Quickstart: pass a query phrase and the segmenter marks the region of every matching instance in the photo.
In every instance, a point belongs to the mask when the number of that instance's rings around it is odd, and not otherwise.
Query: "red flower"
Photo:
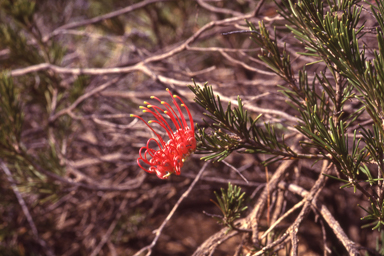
[[[137,162],[140,168],[149,173],[155,173],[161,179],[166,179],[173,173],[180,176],[180,170],[186,158],[196,150],[196,142],[194,132],[193,118],[189,110],[180,97],[174,94],[172,99],[177,111],[172,108],[170,104],[161,100],[154,96],[151,96],[151,99],[155,99],[161,103],[165,108],[165,109],[155,105],[151,105],[145,101],[144,102],[148,107],[139,107],[146,113],[150,113],[154,116],[156,120],[145,121],[139,116],[131,114],[132,117],[136,117],[143,121],[156,136],[158,138],[150,138],[145,147],[140,148]],[[156,123],[165,130],[169,138],[167,142],[148,124]],[[181,110],[180,106],[185,108],[188,114],[190,122],[190,128],[188,125]],[[170,119],[175,127],[176,131],[173,131],[171,127],[161,113],[165,113]],[[157,144],[158,150],[149,147],[152,141]],[[141,161],[150,167],[147,169],[141,165]],[[181,101],[182,104],[179,106],[175,98]],[[171,92],[167,89],[168,93],[172,96]]]

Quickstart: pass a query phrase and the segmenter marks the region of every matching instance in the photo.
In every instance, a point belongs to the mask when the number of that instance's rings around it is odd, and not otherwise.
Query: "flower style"
[[[169,103],[160,100],[154,96],[150,98],[158,101],[163,105],[165,109],[158,106],[149,104],[148,102],[144,101],[147,107],[140,106],[144,113],[150,113],[154,116],[156,120],[145,121],[139,116],[131,114],[131,117],[136,117],[143,121],[156,136],[158,139],[150,138],[147,142],[146,146],[140,148],[137,162],[140,168],[149,173],[155,173],[161,179],[166,179],[172,174],[180,175],[180,171],[186,158],[196,150],[196,141],[194,131],[193,118],[188,108],[180,97],[176,95],[172,95],[168,88],[167,90],[170,95],[177,110],[176,112]],[[148,124],[155,123],[165,130],[169,138],[167,142]],[[166,120],[160,113],[165,113],[170,119],[175,127],[176,131],[173,132],[171,127]],[[188,126],[181,109],[180,106],[185,108],[188,114],[190,122],[190,127]],[[157,150],[150,148],[150,143],[152,142],[156,143],[158,148]],[[150,166],[148,169],[142,166],[142,162]],[[175,98],[177,98],[182,104],[179,106]]]

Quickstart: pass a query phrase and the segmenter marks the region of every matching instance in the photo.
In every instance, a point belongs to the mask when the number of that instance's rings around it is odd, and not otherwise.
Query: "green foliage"
[[[60,63],[65,52],[65,49],[58,43],[54,41],[47,41],[46,43],[42,37],[42,33],[36,23],[34,17],[36,10],[36,6],[35,1],[25,0],[5,0],[0,3],[1,10],[3,15],[0,16],[0,47],[9,49],[10,53],[10,58],[3,60],[6,65],[10,67],[19,64],[36,64],[46,62],[54,64]],[[33,42],[29,39],[33,38]]]
[[[380,233],[380,237],[381,238],[377,237],[376,242],[376,250],[380,255],[384,255],[384,231],[381,231]]]
[[[55,183],[47,183],[46,177],[37,169],[42,167],[55,173],[62,174],[62,164],[59,159],[56,146],[49,138],[47,147],[39,147],[35,151],[28,148],[34,136],[23,137],[24,129],[31,129],[30,123],[24,124],[24,117],[34,111],[39,112],[39,117],[33,117],[41,124],[40,128],[43,134],[48,130],[43,118],[48,116],[54,108],[61,108],[64,88],[60,86],[60,78],[48,71],[42,71],[38,73],[17,78],[11,78],[6,71],[0,76],[0,159],[6,162],[21,190],[39,194],[54,194],[58,187]],[[34,1],[24,0],[9,1],[5,0],[0,2],[0,47],[8,51],[1,58],[0,63],[4,69],[9,68],[14,69],[30,65],[45,63],[55,64],[60,63],[65,53],[65,49],[56,41],[44,41],[35,20],[36,5]]]
[[[367,60],[365,53],[365,46],[361,47],[358,38],[364,35],[363,30],[365,24],[359,23],[362,7],[356,6],[356,1],[328,2],[330,10],[325,9],[322,1],[299,1],[295,3],[285,4],[286,10],[281,9],[281,14],[293,24],[288,27],[311,55],[318,57],[327,65],[328,69],[333,75],[336,85],[332,85],[322,72],[321,77],[316,75],[319,84],[323,86],[326,97],[322,96],[322,99],[329,98],[333,104],[333,117],[319,116],[315,110],[316,105],[312,104],[313,110],[308,109],[306,114],[300,109],[305,125],[296,127],[312,141],[308,144],[314,145],[332,156],[333,162],[337,165],[338,169],[348,177],[348,181],[343,187],[352,186],[356,189],[365,190],[356,184],[360,181],[357,175],[361,172],[366,175],[370,184],[377,183],[379,179],[374,180],[372,174],[364,163],[375,161],[382,174],[383,149],[382,138],[384,131],[382,126],[383,112],[383,78],[384,74],[383,57],[383,32],[377,29],[378,53],[375,49],[373,60]],[[356,129],[352,142],[352,148],[348,146],[347,129],[365,109],[374,122],[372,131],[362,128],[363,138],[356,141]],[[367,211],[368,215],[364,219],[377,219],[375,228],[379,228],[382,223],[383,201],[383,195],[376,195],[378,203],[374,200],[368,192],[364,191],[371,203],[371,210]],[[357,99],[365,106],[347,117],[343,115],[343,107],[346,101],[353,98]],[[383,2],[379,1],[376,7],[371,7],[375,16],[378,20],[382,17],[376,11],[383,10]],[[303,118],[310,115],[314,118]],[[358,146],[363,142],[364,147]]]
[[[374,203],[371,203],[371,208],[367,209],[361,206],[359,207],[364,210],[367,214],[366,216],[361,219],[371,222],[362,226],[363,228],[372,227],[373,230],[377,229],[380,231],[381,226],[384,225],[384,220],[383,222],[384,214],[384,208],[382,205],[381,209],[377,209],[379,208],[375,206]]]
[[[268,163],[280,160],[286,157],[297,157],[297,154],[290,149],[284,142],[284,138],[278,140],[278,135],[275,131],[274,126],[267,123],[264,124],[262,129],[258,124],[261,114],[253,119],[244,108],[240,97],[238,97],[238,107],[232,108],[230,101],[225,111],[223,107],[219,96],[215,99],[212,87],[206,84],[202,87],[196,85],[189,87],[196,96],[195,101],[210,113],[203,113],[215,122],[208,133],[205,128],[199,128],[196,136],[198,143],[198,153],[207,154],[211,154],[202,158],[204,160],[214,159],[220,161],[224,159],[235,150],[242,149],[241,152],[250,153],[265,153],[275,155],[264,162]]]
[[[259,57],[267,66],[286,82],[281,91],[290,106],[296,111],[298,120],[294,127],[304,138],[300,143],[303,149],[310,150],[311,154],[301,154],[292,149],[280,134],[284,132],[284,122],[283,129],[278,130],[271,124],[260,125],[261,115],[254,118],[248,115],[238,96],[237,107],[232,107],[230,102],[225,110],[219,97],[215,96],[211,86],[205,84],[203,88],[197,85],[190,87],[196,96],[196,102],[207,111],[205,115],[213,121],[213,125],[208,129],[199,128],[197,132],[198,146],[200,153],[210,154],[202,158],[222,160],[234,151],[272,155],[264,164],[287,159],[313,159],[317,160],[328,159],[344,177],[338,178],[327,175],[344,183],[341,188],[353,187],[354,191],[359,190],[365,195],[371,206],[363,219],[372,221],[367,225],[378,229],[384,222],[384,193],[381,188],[378,195],[374,190],[364,188],[360,183],[368,183],[371,187],[382,187],[384,172],[384,39],[383,29],[384,1],[376,1],[376,6],[371,5],[371,10],[381,28],[376,28],[377,50],[373,50],[370,58],[366,57],[365,43],[359,39],[365,34],[364,23],[360,20],[363,7],[353,0],[341,1],[322,1],[300,0],[295,2],[283,0],[278,12],[290,23],[287,27],[293,34],[304,50],[298,54],[315,58],[314,62],[306,63],[302,69],[295,74],[292,67],[291,58],[285,44],[280,44],[276,39],[276,34],[272,37],[262,21],[257,27],[248,22],[249,29],[258,33],[252,33],[251,39],[261,48]],[[323,70],[315,72],[310,82],[306,69],[320,63],[327,67]],[[373,122],[372,127],[358,125],[363,118],[371,118]],[[349,113],[346,108],[353,102],[362,105]],[[377,171],[373,171],[372,164],[377,165]]]
[[[27,43],[27,41],[20,28],[12,28],[10,24],[6,24],[2,23],[0,26],[0,45],[5,48],[6,46],[10,51],[10,59],[12,62],[5,60],[2,61],[9,67],[11,67],[16,64],[36,64],[44,61],[44,58],[37,53],[35,47]]]
[[[228,183],[228,188],[226,192],[222,187],[221,190],[221,196],[214,192],[217,199],[217,203],[211,200],[214,203],[219,207],[224,217],[214,217],[220,224],[228,226],[229,229],[233,229],[235,220],[240,218],[240,214],[247,209],[247,206],[243,206],[244,200],[245,192],[241,193],[241,187],[234,186],[230,183]]]
[[[33,17],[35,10],[35,2],[30,0],[5,0],[0,2],[3,9],[6,13],[7,14],[13,17],[17,21],[26,26],[30,26],[33,22]]]
[[[294,78],[293,77],[292,69],[290,63],[290,57],[285,49],[285,45],[284,47],[282,55],[279,50],[276,39],[271,39],[268,31],[265,27],[263,22],[259,22],[260,30],[260,37],[250,37],[254,42],[260,46],[263,46],[259,58],[265,62],[268,66],[270,68],[277,74],[288,82],[293,82]],[[250,28],[250,30],[255,31],[257,30],[255,26],[247,21],[247,23]]]
[[[89,78],[88,76],[80,75],[82,76],[78,76],[76,80],[74,82],[69,92],[69,99],[70,103],[72,103],[80,97],[84,92],[84,90],[89,83]]]
[[[17,152],[18,147],[16,146],[19,144],[21,131],[23,122],[23,114],[21,110],[21,104],[19,100],[19,95],[14,85],[12,78],[10,78],[4,73],[0,75],[0,153],[9,156],[14,156]]]

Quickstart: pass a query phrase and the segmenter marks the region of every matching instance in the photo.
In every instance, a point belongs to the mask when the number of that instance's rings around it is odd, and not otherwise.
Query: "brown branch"
[[[266,251],[271,249],[275,247],[283,244],[290,240],[287,232],[280,237],[271,243],[264,247],[259,251],[253,254],[254,256],[263,255],[265,252]]]
[[[87,99],[93,95],[102,91],[107,88],[111,85],[115,84],[119,79],[120,78],[115,78],[97,87],[91,91],[86,93],[85,93],[81,96],[72,104],[68,107],[49,117],[49,121],[50,123],[54,122],[57,118],[65,114],[69,114],[73,110],[81,103],[86,99]]]
[[[327,172],[332,165],[333,164],[329,165],[329,162],[325,160],[323,163],[322,169],[320,173],[319,177],[310,191],[305,197],[305,203],[300,213],[293,224],[291,226],[288,230],[290,234],[292,246],[291,253],[292,256],[297,256],[298,254],[298,246],[297,235],[300,226],[305,217],[310,213],[311,207],[312,202],[316,199],[319,194],[321,190],[324,186],[326,181],[326,176],[322,174],[328,173]]]
[[[304,205],[305,201],[305,199],[303,199],[303,200],[296,204],[292,207],[286,212],[275,222],[264,232],[260,239],[261,240],[265,238],[277,225],[291,214],[298,209]]]
[[[208,23],[201,28],[194,34],[186,40],[179,46],[167,52],[149,57],[138,63],[132,66],[119,68],[118,67],[112,68],[67,68],[61,67],[48,63],[44,63],[32,66],[26,67],[28,68],[17,69],[10,72],[11,76],[19,76],[34,72],[45,70],[49,69],[57,73],[63,74],[82,75],[80,74],[95,75],[118,74],[128,73],[136,71],[140,71],[150,76],[155,80],[164,80],[165,77],[158,76],[154,75],[146,65],[150,63],[159,61],[170,57],[182,51],[187,49],[188,45],[194,42],[202,33],[211,28],[215,26],[218,26],[241,20],[247,19],[252,17],[252,14],[247,14],[242,16],[229,18],[222,20],[216,21],[212,21]],[[77,26],[79,24],[74,24]]]
[[[145,175],[141,176],[134,180],[129,185],[121,186],[111,186],[113,187],[105,186],[92,185],[76,182],[74,182],[70,180],[60,176],[52,172],[46,170],[41,167],[35,162],[29,159],[30,158],[25,158],[26,161],[38,171],[43,174],[49,178],[60,182],[64,184],[70,185],[75,187],[79,187],[87,190],[106,191],[127,191],[134,190],[140,187],[144,180],[145,176]]]
[[[215,7],[206,3],[202,0],[197,0],[198,4],[204,8],[211,12],[217,13],[228,14],[234,16],[242,16],[243,14],[239,12],[233,11],[229,9]]]
[[[285,183],[280,181],[283,176],[289,168],[295,161],[291,160],[282,163],[282,165],[276,170],[269,183],[269,189],[264,188],[263,192],[259,197],[257,203],[252,211],[248,216],[248,217],[238,222],[236,226],[241,230],[248,230],[248,227],[252,227],[253,232],[252,237],[253,243],[259,241],[258,234],[258,228],[263,210],[266,204],[267,193],[272,193],[278,185],[281,189],[285,189]],[[312,191],[305,194],[305,200],[296,205],[285,214],[269,229],[264,233],[261,239],[265,238],[270,231],[280,222],[298,208],[304,204],[304,207],[294,223],[290,227],[280,238],[265,247],[255,255],[260,255],[267,250],[286,242],[286,238],[295,241],[297,231],[300,224],[304,218],[309,212],[311,205],[323,186],[325,181],[325,176],[321,174],[319,178],[311,190]],[[208,252],[212,253],[217,245],[217,239],[225,237],[221,231],[208,238],[196,251],[194,255],[208,255]],[[329,169],[327,165],[328,161],[324,161],[323,169],[322,173]],[[293,245],[295,249],[295,244],[293,244]]]
[[[220,50],[220,54],[227,59],[232,63],[242,66],[244,69],[255,72],[256,73],[272,76],[275,76],[276,74],[276,73],[268,71],[265,71],[258,68],[253,67],[249,65],[248,65],[242,61],[240,61],[232,57],[225,52]]]
[[[235,230],[228,232],[228,228],[223,228],[218,232],[213,235],[207,239],[204,243],[200,245],[192,255],[193,256],[205,256],[212,255],[213,253],[219,245],[238,234],[238,231]]]
[[[333,216],[326,206],[322,204],[317,201],[312,201],[312,203],[320,213],[324,219],[332,229],[336,236],[342,243],[350,255],[359,255],[356,244],[348,238],[338,222]],[[292,184],[286,184],[285,182],[281,182],[278,186],[282,189],[286,189],[291,192],[299,195],[303,197],[307,196],[309,192],[302,188],[296,185]]]
[[[331,251],[328,247],[326,243],[326,241],[327,239],[325,226],[322,219],[320,219],[319,222],[321,227],[323,243],[324,251],[323,250],[323,255],[325,256],[329,255],[327,254],[332,252]],[[314,212],[316,212],[315,210]]]
[[[88,25],[100,22],[104,20],[113,18],[118,16],[138,9],[146,6],[153,3],[160,2],[171,1],[169,0],[145,0],[132,5],[126,7],[119,10],[115,11],[99,16],[86,20],[75,22],[69,23],[57,28],[47,36],[43,38],[43,42],[48,40],[53,36],[60,32],[62,30],[70,29]]]
[[[224,160],[222,161],[220,162],[222,162],[233,170],[247,183],[249,183],[249,181],[243,176],[239,170],[232,165],[227,162]]]
[[[201,181],[202,180],[214,183],[228,184],[228,182],[229,182],[234,185],[237,185],[249,187],[259,187],[265,185],[265,183],[259,182],[251,182],[253,181],[246,182],[242,180],[228,179],[221,178],[216,176],[214,177],[209,177],[203,176],[205,177],[201,177]],[[183,172],[181,175],[189,178],[195,178],[195,175]]]
[[[285,203],[285,191],[279,189],[276,193],[276,196],[274,201],[276,202],[275,205],[271,219],[271,224],[274,224],[277,220],[278,218],[282,213]]]
[[[34,236],[37,241],[44,250],[47,255],[49,256],[53,256],[55,255],[53,251],[52,251],[44,240],[40,238],[37,228],[30,213],[26,204],[21,194],[20,193],[12,174],[4,162],[0,160],[0,166],[3,171],[6,175],[12,189],[20,205],[29,225]]]
[[[155,231],[156,235],[151,244],[143,248],[134,255],[137,256],[141,255],[146,251],[147,251],[146,256],[148,256],[152,254],[152,249],[156,244],[165,226],[172,217],[175,212],[178,208],[183,200],[187,197],[192,190],[211,161],[207,161],[200,170],[198,174],[187,190],[184,192],[170,212],[159,228]]]
[[[127,67],[119,68],[118,67],[114,68],[67,68],[58,66],[48,63],[43,63],[23,68],[12,70],[10,73],[11,76],[20,76],[35,72],[47,70],[52,70],[52,71],[60,74],[81,75],[104,75],[121,74],[128,73],[136,71],[144,71],[148,72],[141,62],[135,65]]]
[[[315,184],[312,188],[311,191],[306,194],[303,207],[300,213],[284,234],[276,240],[262,248],[262,249],[254,255],[262,255],[266,251],[274,247],[279,245],[288,239],[290,239],[292,244],[291,255],[294,256],[298,255],[298,245],[297,234],[301,223],[308,214],[310,210],[311,202],[316,198],[320,191],[323,186],[324,186],[326,178],[322,173],[329,169],[328,165],[328,161],[324,161],[322,171],[318,179]],[[285,188],[280,185],[285,183],[281,182],[280,181],[279,186],[281,189]],[[297,207],[301,204],[299,203],[295,205]]]
[[[256,17],[257,17],[261,8],[265,1],[266,0],[260,0],[254,11],[253,16]]]
[[[285,113],[285,112],[277,110],[272,109],[260,108],[253,105],[244,105],[243,108],[248,109],[255,112],[266,114],[276,115],[286,119],[293,122],[298,123],[300,120],[297,118]],[[238,101],[236,100],[232,100],[229,98],[216,91],[215,94],[218,95],[223,102],[231,102],[232,105],[237,106],[238,106]]]
[[[107,231],[103,236],[101,240],[94,250],[92,252],[90,255],[91,256],[97,256],[102,248],[108,241],[119,220],[122,215],[123,211],[125,208],[128,201],[127,199],[124,199],[120,205],[117,213],[114,219],[110,225]]]
[[[284,175],[295,162],[294,160],[289,160],[283,162],[275,172],[271,178],[269,182],[269,186],[263,190],[255,206],[252,211],[247,217],[245,223],[240,228],[247,228],[251,227],[253,231],[252,238],[253,243],[258,243],[259,239],[258,237],[259,229],[260,218],[264,210],[268,194],[273,192]]]

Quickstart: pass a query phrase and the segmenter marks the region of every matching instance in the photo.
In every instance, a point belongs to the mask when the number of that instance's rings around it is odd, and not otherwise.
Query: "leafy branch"
[[[323,157],[319,155],[303,154],[296,153],[285,142],[283,134],[280,140],[279,137],[282,131],[276,131],[274,126],[268,123],[259,124],[260,115],[254,118],[243,108],[243,104],[239,96],[238,99],[238,107],[233,108],[229,102],[226,109],[223,107],[219,96],[215,96],[212,87],[205,84],[202,88],[195,83],[195,86],[188,86],[196,96],[195,101],[201,106],[208,111],[205,115],[215,122],[211,125],[205,123],[211,128],[207,129],[198,127],[198,132],[195,134],[198,142],[198,153],[205,154],[211,154],[202,158],[203,160],[216,159],[218,162],[224,159],[235,150],[241,150],[238,152],[251,153],[260,153],[274,155],[268,159],[263,163],[267,164],[284,159],[288,159],[303,158],[307,159]]]
[[[214,192],[217,200],[217,202],[211,200],[222,212],[223,216],[213,216],[220,224],[225,225],[229,228],[228,231],[236,228],[234,225],[234,221],[240,218],[240,214],[248,208],[247,206],[243,206],[244,200],[245,192],[241,193],[241,188],[235,185],[234,187],[231,183],[228,183],[228,188],[226,192],[222,187],[221,190],[221,196],[219,196],[217,192]]]

